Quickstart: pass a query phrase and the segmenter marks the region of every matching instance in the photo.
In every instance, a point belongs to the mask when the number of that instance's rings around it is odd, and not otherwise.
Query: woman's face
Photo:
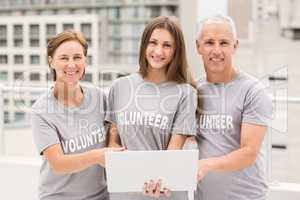
[[[50,67],[55,70],[56,74],[56,81],[63,82],[70,85],[75,84],[80,80],[83,75],[86,64],[86,58],[84,54],[84,49],[82,45],[77,41],[76,40],[73,40],[64,42],[59,46],[58,46],[53,55],[53,57],[49,57],[48,60],[49,58]]]
[[[146,50],[146,58],[149,65],[152,69],[158,69],[156,70],[164,69],[166,68],[169,63],[170,63],[174,56],[175,48],[175,42],[173,36],[166,29],[160,28],[158,28],[153,31],[148,43]]]

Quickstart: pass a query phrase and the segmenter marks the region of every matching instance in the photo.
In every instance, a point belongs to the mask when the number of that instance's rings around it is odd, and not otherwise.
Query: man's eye
[[[211,41],[208,41],[204,43],[207,45],[211,45],[215,44]]]
[[[229,44],[228,42],[221,42],[220,44],[223,46],[225,46]]]

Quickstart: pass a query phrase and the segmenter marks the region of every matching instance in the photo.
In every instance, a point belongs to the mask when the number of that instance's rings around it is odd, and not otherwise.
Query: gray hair
[[[198,24],[197,38],[195,39],[199,39],[200,38],[202,33],[203,27],[206,24],[219,23],[223,23],[227,22],[230,26],[235,40],[236,38],[237,40],[237,33],[235,24],[232,18],[228,16],[220,14],[216,14],[218,15],[213,15],[206,18],[200,21],[199,26]]]

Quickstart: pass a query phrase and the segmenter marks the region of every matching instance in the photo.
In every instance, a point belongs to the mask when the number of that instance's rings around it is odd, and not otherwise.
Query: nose
[[[67,66],[71,68],[75,67],[75,61],[73,59],[69,59],[69,62],[68,60]]]
[[[212,50],[213,53],[216,54],[220,54],[221,52],[221,48],[219,44],[215,44]]]
[[[154,50],[155,54],[157,55],[161,55],[163,53],[163,49],[162,45],[157,45]]]

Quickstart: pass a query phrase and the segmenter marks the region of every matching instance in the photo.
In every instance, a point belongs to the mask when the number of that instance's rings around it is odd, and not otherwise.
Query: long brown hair
[[[144,78],[148,72],[148,62],[146,56],[146,49],[148,45],[150,38],[152,34],[155,29],[164,29],[168,31],[172,36],[175,42],[175,49],[174,56],[172,60],[168,65],[166,71],[167,81],[173,81],[177,83],[188,83],[195,86],[191,73],[190,73],[186,56],[186,51],[184,39],[183,34],[181,29],[177,18],[173,16],[169,17],[170,16],[160,16],[151,20],[146,26],[143,32],[141,40],[139,55],[139,71]]]
[[[58,34],[49,40],[47,47],[47,52],[48,64],[51,70],[52,76],[53,76],[53,80],[56,81],[56,74],[55,70],[51,68],[49,61],[49,56],[52,58],[57,48],[63,43],[67,41],[76,41],[80,43],[82,45],[83,49],[84,56],[87,56],[88,46],[88,44],[85,38],[81,32],[70,30],[67,31],[64,31]]]

